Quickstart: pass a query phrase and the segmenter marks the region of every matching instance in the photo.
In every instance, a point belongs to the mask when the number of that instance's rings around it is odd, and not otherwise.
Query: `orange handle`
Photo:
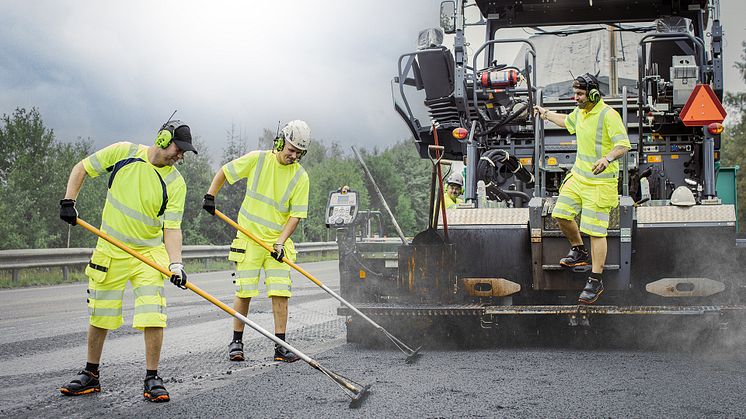
[[[77,223],[92,233],[114,245],[153,268],[157,270],[167,277],[170,278],[174,273],[150,260],[143,255],[127,246],[123,243],[79,218],[77,218]],[[186,287],[212,303],[231,315],[238,313],[233,309],[187,280]]]
[[[215,215],[239,231],[264,248],[270,252],[274,252],[274,249],[262,241],[246,229],[234,221],[218,210],[215,210]],[[320,282],[310,274],[290,260],[286,257],[283,257],[283,261],[313,282],[319,286],[323,286]]]

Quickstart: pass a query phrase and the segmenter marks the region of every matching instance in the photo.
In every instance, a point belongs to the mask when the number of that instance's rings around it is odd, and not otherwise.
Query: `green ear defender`
[[[155,144],[159,147],[163,149],[167,148],[170,144],[173,138],[173,128],[165,124],[164,124],[159,131],[156,139]]]
[[[186,125],[178,120],[170,120],[175,114],[178,110],[174,110],[174,111],[164,124],[162,126],[158,132],[155,143],[158,147],[163,149],[167,148],[170,144],[173,138],[175,130],[182,125]]]
[[[583,81],[585,85],[585,90],[587,90],[587,96],[590,101],[594,103],[598,103],[601,99],[601,94],[599,90],[599,85],[597,79],[589,73],[586,73],[576,78]]]
[[[591,102],[596,103],[598,103],[601,98],[600,93],[596,88],[592,88],[588,93],[588,98]]]
[[[285,141],[283,137],[279,136],[274,140],[273,145],[274,149],[278,152],[280,152],[284,149]]]

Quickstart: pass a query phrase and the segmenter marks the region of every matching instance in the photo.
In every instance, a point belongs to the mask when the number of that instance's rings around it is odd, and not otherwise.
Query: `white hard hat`
[[[311,140],[311,132],[309,127],[305,121],[299,120],[292,120],[281,130],[281,135],[284,139],[297,148],[304,151],[307,150]]]
[[[696,201],[693,193],[688,187],[684,186],[678,186],[674,191],[671,196],[670,201],[671,205],[682,206],[692,206],[696,204]]]
[[[464,181],[462,176],[461,173],[455,172],[457,173],[453,173],[449,178],[448,177],[447,184],[455,184],[461,186],[459,187],[463,187]]]

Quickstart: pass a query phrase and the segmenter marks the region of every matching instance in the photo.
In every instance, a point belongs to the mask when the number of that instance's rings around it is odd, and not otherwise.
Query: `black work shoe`
[[[559,260],[560,265],[568,267],[585,266],[589,264],[589,254],[587,250],[580,250],[572,247],[567,256]]]
[[[579,303],[587,304],[591,304],[595,303],[600,296],[604,290],[603,282],[600,280],[589,278],[587,282],[585,287],[581,293],[579,297]]]
[[[168,392],[165,388],[162,378],[157,376],[147,376],[144,381],[144,397],[148,400],[152,402],[166,402],[170,401],[170,397]]]
[[[68,396],[74,396],[87,394],[101,391],[98,374],[85,370],[81,370],[73,380],[59,389],[62,394]]]
[[[282,346],[275,344],[275,350],[274,361],[280,361],[290,363],[300,360],[301,358],[297,355],[291,351]]]
[[[229,345],[229,359],[232,361],[244,361],[243,343],[240,341],[232,341]]]

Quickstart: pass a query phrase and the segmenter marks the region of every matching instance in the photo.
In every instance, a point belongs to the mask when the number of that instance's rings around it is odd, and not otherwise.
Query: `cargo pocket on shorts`
[[[232,240],[228,257],[228,260],[238,263],[242,262],[245,259],[246,255],[247,241],[243,239],[237,239]]]
[[[619,203],[619,197],[616,183],[612,184],[608,184],[600,185],[596,187],[598,194],[597,204],[599,208],[615,208]]]
[[[566,176],[562,180],[558,189],[558,192],[561,193],[563,188],[568,181],[572,178],[572,172],[570,171],[571,172],[567,172]]]
[[[91,258],[85,270],[85,274],[93,281],[99,283],[103,282],[106,278],[111,261],[112,258],[98,251],[94,251]]]

